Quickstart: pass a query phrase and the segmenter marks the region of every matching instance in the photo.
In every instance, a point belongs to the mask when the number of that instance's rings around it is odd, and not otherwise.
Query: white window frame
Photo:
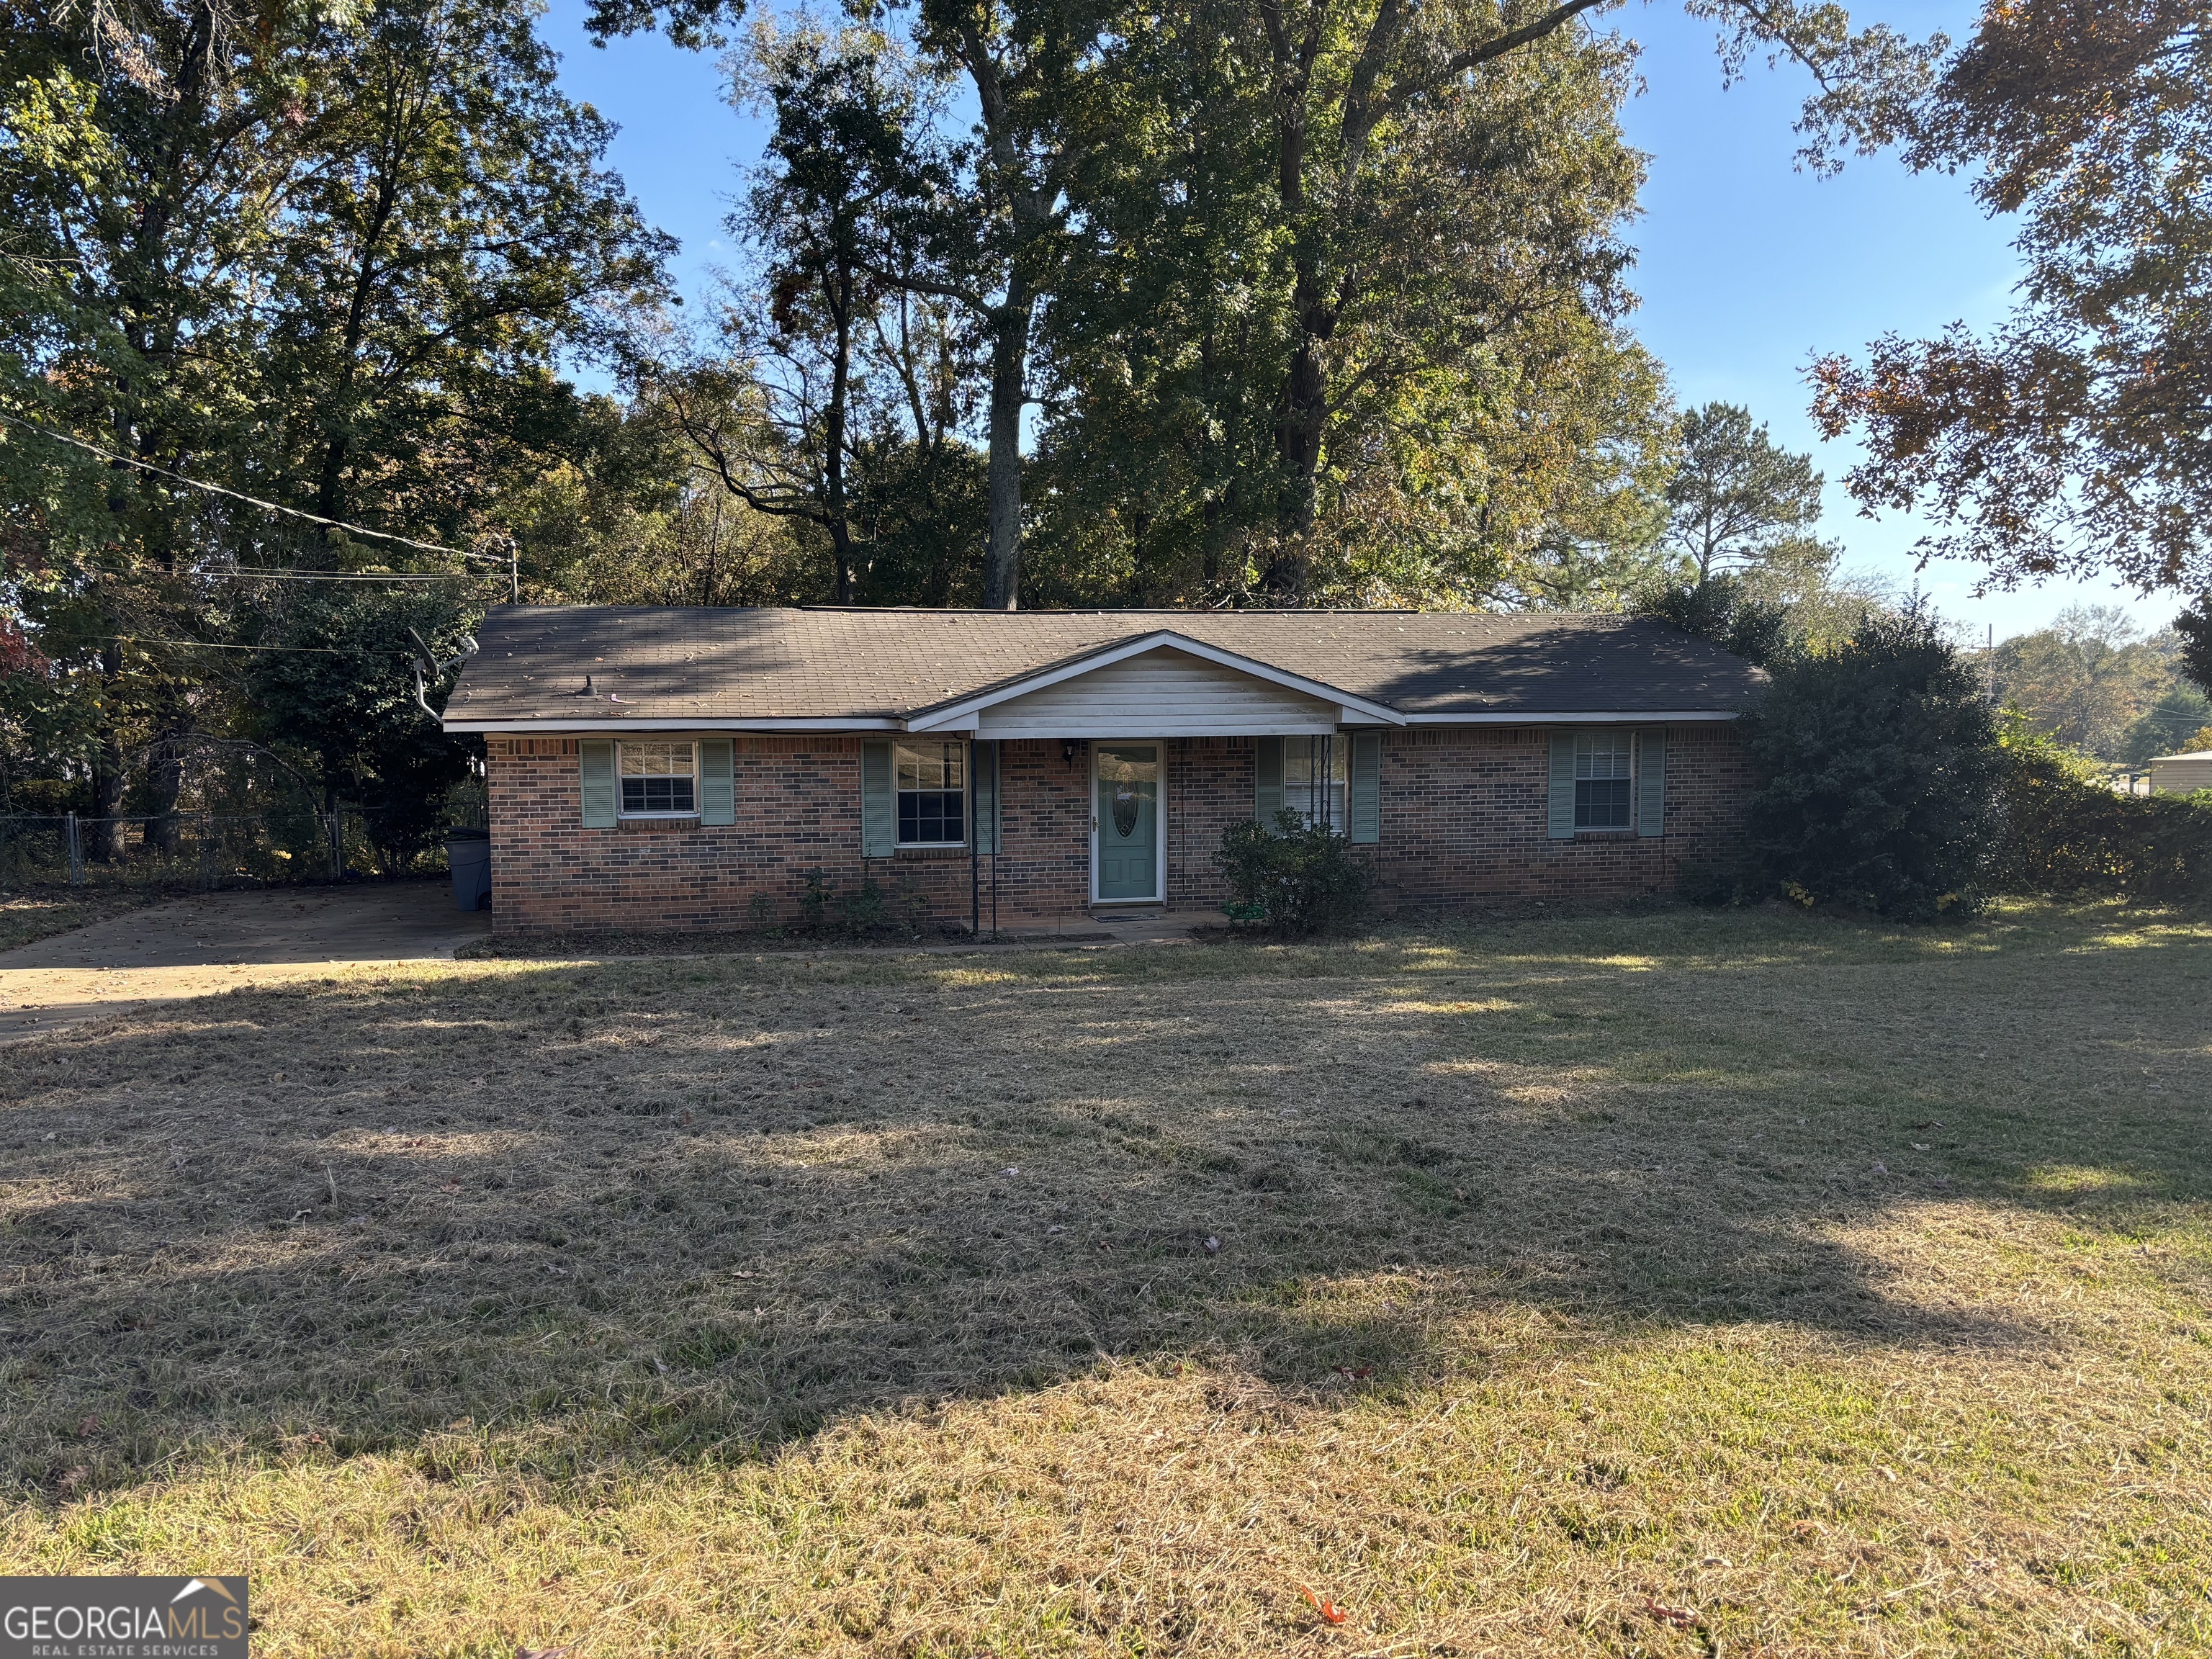
[[[895,847],[900,850],[962,849],[967,848],[969,816],[972,809],[973,750],[965,740],[927,738],[918,740],[894,739],[891,745],[891,805]],[[960,806],[957,819],[960,836],[956,840],[908,841],[904,833],[904,816],[901,809],[901,796],[904,793],[959,794]],[[904,791],[901,785],[900,751],[911,750],[920,757],[927,747],[958,753],[963,784],[957,791],[948,789]]]
[[[1307,827],[1322,826],[1342,836],[1349,834],[1351,806],[1350,735],[1340,733],[1301,736],[1289,735],[1279,739],[1283,746],[1283,806],[1300,816]],[[1309,760],[1317,750],[1323,757],[1328,775],[1317,791],[1312,783],[1297,786],[1304,799],[1294,804],[1290,774],[1293,744],[1306,744]],[[1311,811],[1316,793],[1320,794],[1322,810],[1318,817]]]
[[[700,816],[700,744],[694,739],[641,739],[618,740],[615,745],[614,766],[617,811],[619,819],[641,820],[676,820],[696,818]],[[671,749],[681,746],[689,751],[692,805],[686,809],[630,811],[628,807],[624,780],[623,755],[625,749]],[[642,777],[678,777],[684,775],[673,771],[635,775]]]
[[[1575,834],[1615,835],[1632,833],[1636,830],[1639,749],[1635,732],[1606,726],[1578,729],[1574,737]],[[1587,823],[1583,821],[1583,798],[1581,785],[1587,782],[1625,782],[1626,788],[1626,817],[1619,823]],[[1601,778],[1583,774],[1586,747],[1594,751],[1597,741],[1607,738],[1607,754],[1626,753],[1626,769],[1624,774]]]

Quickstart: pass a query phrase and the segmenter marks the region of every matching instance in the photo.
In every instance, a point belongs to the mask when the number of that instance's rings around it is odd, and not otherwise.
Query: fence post
[[[82,885],[82,869],[78,817],[72,810],[66,817],[66,837],[69,885]]]
[[[328,816],[328,836],[330,852],[330,879],[335,882],[341,881],[343,875],[343,847],[342,808],[333,808]]]

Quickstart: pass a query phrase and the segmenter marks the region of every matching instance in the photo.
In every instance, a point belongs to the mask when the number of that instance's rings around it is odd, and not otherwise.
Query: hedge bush
[[[1794,657],[1802,643],[1792,636],[1786,608],[1753,595],[1739,576],[1722,574],[1701,582],[1664,587],[1641,594],[1635,605],[1638,615],[1666,623],[1694,637],[1706,640],[1760,667],[1774,667]]]
[[[2109,895],[2166,902],[2212,902],[2212,794],[2134,796],[2118,793],[2085,761],[2047,736],[2036,733],[2016,712],[2007,718],[2000,739],[2004,764],[2001,796],[2003,830],[1993,877],[2006,890],[2021,892]]]
[[[818,938],[857,940],[918,936],[923,929],[928,909],[927,898],[917,890],[905,885],[888,894],[872,876],[864,875],[856,889],[840,890],[836,881],[819,867],[803,872],[804,887],[799,901],[802,933]]]
[[[1753,884],[1808,902],[1833,902],[1913,919],[1972,909],[1978,902],[1996,847],[2002,762],[1995,719],[1978,678],[1926,616],[1869,617],[1843,645],[1784,661],[1746,723],[1746,743],[1764,781],[1750,801],[1748,840]]]
[[[2112,896],[2156,902],[2212,902],[2212,794],[2142,797],[2117,793],[2092,761],[2034,732],[2015,710],[1998,719],[1976,674],[1927,617],[1911,615],[1869,617],[1842,647],[1777,660],[1770,685],[1745,722],[1745,742],[1762,779],[1749,807],[1748,855],[1742,863],[1685,869],[1680,890],[1695,902],[1737,903],[1784,894],[1805,904],[1833,902],[1913,919],[1974,909],[1987,892]]]
[[[1362,914],[1372,880],[1367,864],[1352,853],[1348,837],[1322,826],[1308,826],[1297,813],[1279,811],[1273,830],[1252,819],[1229,827],[1213,859],[1231,893],[1224,911],[1233,922],[1283,937],[1304,937],[1349,926]]]

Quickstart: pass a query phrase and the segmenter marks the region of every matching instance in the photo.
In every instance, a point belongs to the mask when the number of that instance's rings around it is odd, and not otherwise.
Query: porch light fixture
[[[1068,768],[1073,769],[1080,745],[1078,740],[1072,738],[1064,738],[1062,745],[1063,759]]]

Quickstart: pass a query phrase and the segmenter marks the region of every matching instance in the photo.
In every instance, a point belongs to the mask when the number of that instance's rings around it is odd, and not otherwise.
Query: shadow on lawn
[[[465,1419],[555,1474],[626,1455],[753,1455],[847,1413],[1049,1383],[1112,1355],[1211,1355],[1293,1395],[1371,1371],[1378,1387],[1486,1364],[1480,1330],[1538,1318],[1560,1343],[1592,1341],[1637,1322],[1788,1322],[1864,1340],[1935,1346],[2039,1340],[2038,1333],[1891,1294],[1883,1270],[1821,1227],[1924,1201],[2069,1202],[2059,1170],[2136,1198],[2194,1198],[2212,1064],[2193,1020],[2211,953],[2201,939],[2157,950],[2172,989],[2147,993],[2152,953],[2032,952],[2004,968],[1907,957],[1796,961],[1764,975],[1604,966],[1583,941],[1544,961],[1433,951],[1316,978],[1196,951],[1146,959],[665,963],[466,973],[424,983],[247,993],[39,1047],[0,1092],[0,1144],[14,1143],[0,1225],[5,1467],[24,1486],[82,1493],[195,1445],[401,1449]]]

